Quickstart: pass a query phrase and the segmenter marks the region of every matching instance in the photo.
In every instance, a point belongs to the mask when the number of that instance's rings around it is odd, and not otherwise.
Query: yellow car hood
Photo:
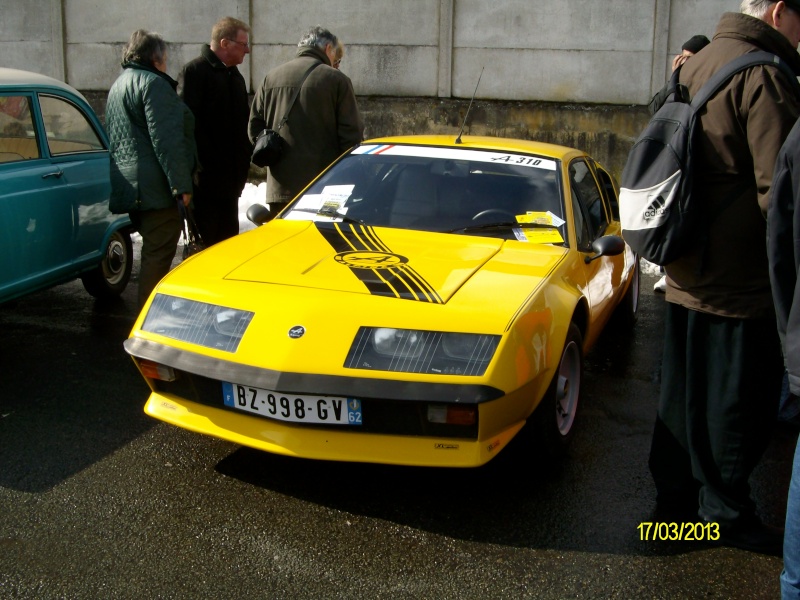
[[[256,312],[284,337],[289,328],[300,323],[330,334],[329,340],[344,336],[349,342],[358,326],[375,324],[395,327],[503,333],[569,253],[564,247],[472,236],[339,224],[275,220],[260,228],[231,238],[182,263],[159,284],[156,292]],[[251,329],[261,326],[254,322]]]
[[[472,236],[337,224],[276,220],[255,230],[233,237],[181,263],[162,280],[155,292],[254,313],[253,318],[234,356],[224,351],[206,347],[201,352],[246,365],[256,366],[277,372],[342,374],[342,364],[361,326],[504,335],[535,301],[546,282],[554,282],[553,293],[559,294],[561,265],[570,252],[559,246]],[[198,352],[196,343],[167,338],[143,328],[149,308],[145,307],[131,337]],[[497,386],[504,389],[519,386],[519,373],[509,370],[510,381]],[[300,324],[309,332],[299,342],[287,333]],[[418,378],[420,374],[394,373],[394,378]],[[381,378],[386,373],[370,370],[368,377]],[[442,375],[428,374],[436,382]]]
[[[425,302],[444,303],[502,248],[504,241],[470,236],[445,235],[397,229],[378,228],[340,223],[319,224],[280,221],[270,224],[274,242],[269,248],[247,260],[226,275],[227,280],[274,284],[401,298]]]

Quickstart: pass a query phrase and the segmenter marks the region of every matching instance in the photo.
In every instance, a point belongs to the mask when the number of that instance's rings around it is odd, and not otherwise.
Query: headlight
[[[361,327],[357,333],[344,364],[344,368],[450,375],[482,376],[488,366],[498,346],[501,336],[493,335],[440,332],[402,329]]]
[[[382,355],[389,356],[398,356],[410,358],[417,358],[425,346],[421,332],[416,331],[392,329],[388,328],[377,328],[373,330],[372,341],[375,351]]]
[[[210,348],[231,352],[236,351],[244,333],[253,317],[253,312],[235,309],[176,297],[163,294],[156,294],[145,319],[141,330]]]

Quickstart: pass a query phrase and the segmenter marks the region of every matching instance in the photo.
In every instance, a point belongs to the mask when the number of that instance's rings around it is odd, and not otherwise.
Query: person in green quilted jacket
[[[128,213],[133,224],[142,237],[141,265],[138,286],[138,304],[141,309],[158,282],[171,268],[183,222],[178,203],[188,206],[191,200],[196,151],[194,139],[194,117],[175,91],[178,83],[167,74],[167,44],[160,35],[137,29],[123,51],[122,72],[110,89],[106,109],[106,124],[110,141],[111,187],[110,210],[114,213]]]

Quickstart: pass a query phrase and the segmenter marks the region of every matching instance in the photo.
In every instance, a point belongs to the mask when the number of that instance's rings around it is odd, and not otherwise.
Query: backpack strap
[[[775,54],[763,51],[758,51],[745,54],[736,58],[718,70],[702,87],[691,102],[692,108],[697,111],[735,74],[752,66],[761,65],[772,65],[777,67],[787,75],[800,101],[800,84],[797,80],[797,76],[786,62],[782,60]]]
[[[680,102],[690,103],[690,98],[687,87],[679,81],[680,72],[683,65],[679,65],[673,72],[667,84],[667,88],[665,98],[669,98],[670,95],[674,95],[672,100]]]

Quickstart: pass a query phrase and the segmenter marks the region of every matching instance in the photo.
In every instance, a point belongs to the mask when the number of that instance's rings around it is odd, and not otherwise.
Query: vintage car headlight
[[[230,352],[235,352],[249,324],[254,316],[253,312],[235,309],[157,293],[146,315],[142,330],[198,345]]]
[[[456,333],[386,328],[361,327],[356,335],[344,364],[344,368],[453,375],[479,376],[483,375],[498,346],[501,336],[495,335]]]
[[[394,329],[388,328],[375,328],[372,334],[372,343],[375,351],[382,355],[389,356],[396,356],[410,358],[414,358],[418,357],[424,347],[423,338],[419,331]]]

